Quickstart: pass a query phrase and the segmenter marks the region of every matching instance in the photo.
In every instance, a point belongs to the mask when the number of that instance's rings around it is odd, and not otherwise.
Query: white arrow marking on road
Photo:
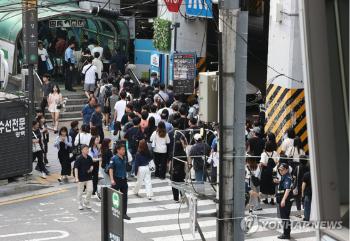
[[[76,222],[78,219],[75,217],[61,217],[53,219],[53,221],[61,223],[65,223]]]
[[[57,233],[60,235],[58,236],[48,237],[42,238],[38,238],[25,240],[28,241],[42,241],[59,239],[63,239],[69,237],[69,233],[65,231],[57,230],[48,230],[46,231],[40,231],[30,232],[18,233],[10,234],[0,235],[0,238],[7,238],[21,236],[26,236],[38,234],[46,234]]]

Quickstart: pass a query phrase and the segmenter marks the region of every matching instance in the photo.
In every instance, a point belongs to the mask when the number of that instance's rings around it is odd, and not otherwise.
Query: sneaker
[[[123,219],[130,220],[131,218],[127,215],[125,214],[123,217]]]
[[[264,210],[260,207],[258,208],[254,208],[254,211],[260,211]]]
[[[46,167],[50,167],[50,164],[46,163],[48,164],[45,164]]]
[[[56,179],[58,180],[59,184],[63,184],[62,181],[62,179],[60,178]]]
[[[98,198],[96,194],[93,194],[91,197],[91,198],[96,199]]]
[[[81,210],[83,210],[85,208],[81,205],[79,205],[78,209]]]
[[[85,204],[85,207],[88,209],[92,209],[91,205],[89,204]]]
[[[42,174],[41,178],[46,179],[46,173],[44,172],[42,172]]]
[[[268,200],[266,199],[264,200],[263,201],[264,204],[268,204]]]

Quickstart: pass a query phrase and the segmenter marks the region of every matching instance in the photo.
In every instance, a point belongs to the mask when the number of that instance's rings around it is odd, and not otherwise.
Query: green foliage
[[[153,38],[154,47],[160,51],[170,51],[171,43],[171,31],[170,29],[171,23],[170,21],[158,18],[155,18],[153,24],[154,33]]]

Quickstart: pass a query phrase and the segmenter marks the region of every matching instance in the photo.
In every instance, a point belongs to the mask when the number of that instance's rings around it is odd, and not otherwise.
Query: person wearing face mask
[[[61,178],[58,179],[59,183],[63,182],[68,183],[68,178],[71,174],[71,166],[70,153],[70,149],[72,146],[72,140],[71,136],[68,135],[68,130],[66,127],[62,127],[60,130],[55,142],[54,145],[58,150],[58,158],[60,162],[61,166]]]
[[[59,88],[58,85],[54,85],[52,90],[48,98],[48,109],[51,114],[53,123],[53,128],[56,135],[58,133],[58,129],[60,112],[63,106],[63,98]]]

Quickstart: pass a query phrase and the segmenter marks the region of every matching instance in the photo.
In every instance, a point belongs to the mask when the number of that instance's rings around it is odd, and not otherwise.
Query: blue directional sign
[[[186,14],[190,16],[206,18],[213,18],[212,7],[212,0],[185,0],[186,4]]]

